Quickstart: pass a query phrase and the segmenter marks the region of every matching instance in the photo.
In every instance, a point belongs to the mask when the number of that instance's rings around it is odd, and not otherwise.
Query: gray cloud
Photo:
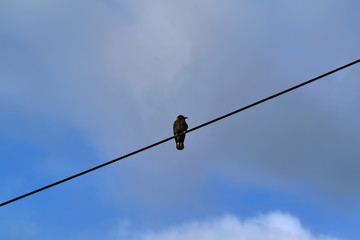
[[[336,3],[303,1],[299,7],[282,2],[266,5],[245,1],[236,3],[228,1],[221,2],[187,1],[181,3],[135,1],[113,2],[119,8],[113,11],[105,4],[93,3],[84,9],[81,3],[59,1],[52,4],[41,2],[29,9],[25,6],[12,6],[8,14],[1,15],[15,30],[9,31],[2,25],[2,31],[7,39],[7,68],[2,70],[1,99],[42,115],[53,116],[81,130],[107,159],[130,151],[171,135],[171,124],[179,113],[189,116],[189,123],[191,127],[315,76],[354,59],[359,55],[355,40],[360,34],[351,17]],[[220,175],[240,183],[247,182],[264,186],[297,190],[294,186],[304,186],[316,192],[359,199],[360,192],[355,183],[359,181],[357,172],[360,153],[357,147],[360,135],[358,105],[360,84],[356,81],[359,71],[354,67],[325,80],[188,135],[183,153],[175,152],[175,146],[166,144],[134,158],[106,177],[110,188],[117,189],[111,184],[114,178],[127,183],[115,195],[122,199],[124,191],[143,205],[157,204],[159,209],[165,203],[196,192],[210,175]],[[19,46],[32,57],[23,58]],[[23,14],[20,20],[12,13]]]

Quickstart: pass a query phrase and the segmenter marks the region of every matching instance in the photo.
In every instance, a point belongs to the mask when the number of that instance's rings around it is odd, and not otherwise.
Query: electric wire
[[[141,152],[161,144],[175,138],[177,136],[172,136],[167,138],[147,146],[127,154],[104,163],[71,176],[58,181],[35,190],[19,196],[4,202],[0,204],[0,208],[1,207],[29,196],[47,189],[68,181],[101,168],[121,160]],[[239,109],[229,113],[207,122],[190,129],[185,132],[188,133],[218,121],[245,110],[252,107],[284,94],[311,83],[341,70],[351,66],[360,62],[360,59],[354,61],[323,74],[309,80],[287,89],[255,102]]]

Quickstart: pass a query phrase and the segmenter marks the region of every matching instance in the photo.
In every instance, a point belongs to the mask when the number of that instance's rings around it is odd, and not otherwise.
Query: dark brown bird
[[[181,115],[179,115],[175,121],[173,127],[174,137],[175,135],[176,148],[179,150],[183,150],[184,148],[185,133],[188,128],[188,126],[185,120],[188,118]]]

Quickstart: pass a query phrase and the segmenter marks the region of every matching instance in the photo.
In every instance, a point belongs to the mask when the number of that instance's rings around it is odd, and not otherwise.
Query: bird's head
[[[187,119],[187,117],[182,116],[184,115],[180,115],[176,118],[181,119]]]

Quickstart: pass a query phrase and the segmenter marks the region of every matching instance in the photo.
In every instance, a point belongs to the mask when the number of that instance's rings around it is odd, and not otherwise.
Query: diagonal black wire
[[[136,154],[156,146],[166,142],[176,137],[172,136],[160,141],[122,156],[89,169],[71,176],[63,179],[30,192],[20,196],[14,198],[4,202],[0,204],[0,207],[42,191],[73,179],[93,171],[111,164],[118,161]],[[186,132],[188,133],[223,119],[240,112],[257,105],[296,89],[313,82],[334,73],[360,62],[360,59],[352,62],[321,75],[297,85],[280,92],[258,101],[239,109],[212,120],[190,129]]]
[[[245,110],[254,106],[262,103],[291,91],[313,82],[322,78],[329,75],[346,68],[350,66],[360,62],[360,59],[357,60],[340,67],[326,73],[314,78],[297,85],[280,92],[258,101],[244,107],[227,114],[212,120],[188,130],[187,132],[190,132],[198,129],[230,116]]]

